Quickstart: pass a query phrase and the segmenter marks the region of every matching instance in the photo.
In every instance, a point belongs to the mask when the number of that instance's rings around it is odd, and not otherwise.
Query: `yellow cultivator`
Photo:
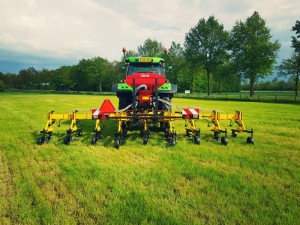
[[[237,137],[237,133],[249,133],[252,135],[247,138],[247,144],[254,144],[253,134],[253,130],[248,130],[246,129],[243,121],[242,112],[237,111],[233,114],[226,114],[213,110],[211,114],[201,114],[199,108],[182,108],[180,112],[173,112],[169,111],[148,109],[146,110],[116,110],[108,98],[103,103],[99,109],[92,109],[90,113],[81,113],[76,110],[68,114],[58,114],[52,111],[48,114],[48,118],[45,127],[41,132],[42,136],[38,138],[37,143],[42,144],[49,141],[53,133],[53,124],[62,120],[69,120],[71,123],[64,140],[64,144],[69,144],[72,140],[72,134],[78,137],[82,136],[82,129],[77,127],[78,120],[94,120],[95,122],[94,134],[91,141],[92,144],[96,144],[103,136],[102,131],[101,122],[105,120],[113,120],[117,121],[117,130],[115,133],[114,145],[117,149],[124,144],[129,130],[139,130],[142,138],[142,142],[145,146],[150,138],[150,131],[159,131],[163,132],[167,143],[172,146],[176,146],[176,133],[173,122],[177,120],[186,120],[186,135],[192,139],[195,144],[200,144],[200,128],[196,127],[196,120],[204,120],[208,121],[208,127],[212,127],[211,130],[213,133],[213,138],[220,141],[221,144],[226,145],[228,144],[227,133],[227,129],[222,129],[220,125],[220,120],[228,120],[230,121],[229,125],[232,126],[237,123],[237,129],[231,129],[232,137]],[[225,134],[221,138],[220,134]]]

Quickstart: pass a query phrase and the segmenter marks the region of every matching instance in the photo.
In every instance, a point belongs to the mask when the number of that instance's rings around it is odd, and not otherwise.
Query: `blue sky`
[[[170,47],[172,41],[182,44],[184,43],[185,35],[202,18],[206,19],[213,14],[224,26],[226,30],[231,30],[237,20],[245,21],[246,18],[252,15],[254,11],[258,11],[269,27],[273,36],[273,40],[278,39],[282,46],[278,56],[278,63],[284,58],[289,57],[292,51],[290,44],[292,34],[291,27],[295,25],[296,20],[300,20],[299,14],[300,2],[295,0],[206,0],[150,0],[62,0],[0,0],[0,71],[4,73],[10,72],[15,73],[22,69],[33,66],[37,69],[47,68],[54,69],[64,65],[76,65],[80,59],[100,56],[109,60],[120,60],[122,55],[121,50],[124,46],[128,49],[136,50],[138,45],[142,45],[145,39],[152,38],[162,42],[166,47]]]

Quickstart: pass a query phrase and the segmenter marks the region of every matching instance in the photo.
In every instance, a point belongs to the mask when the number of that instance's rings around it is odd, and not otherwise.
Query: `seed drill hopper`
[[[172,99],[177,91],[177,85],[171,84],[166,78],[166,71],[164,59],[156,57],[131,57],[125,58],[126,49],[123,48],[125,65],[123,69],[126,75],[125,79],[112,86],[112,91],[115,92],[119,100],[118,108],[116,109],[109,99],[106,99],[99,108],[91,109],[89,113],[82,113],[76,110],[71,113],[65,114],[58,114],[52,111],[48,114],[47,122],[41,133],[43,135],[38,138],[37,143],[42,144],[50,140],[53,133],[53,124],[58,121],[63,120],[70,120],[71,124],[64,139],[64,144],[70,144],[74,135],[78,137],[82,136],[82,129],[77,126],[78,121],[83,120],[95,120],[94,134],[91,139],[91,144],[96,144],[103,136],[103,128],[101,124],[106,120],[112,120],[117,121],[117,129],[115,133],[114,146],[117,149],[125,143],[128,131],[139,130],[142,138],[142,142],[145,146],[150,138],[150,132],[158,131],[163,133],[166,143],[171,146],[175,146],[177,142],[176,137],[177,135],[174,126],[174,121],[181,120],[185,120],[186,136],[196,144],[200,144],[200,129],[196,125],[196,120],[207,120],[213,134],[213,138],[217,140],[223,145],[228,145],[227,129],[222,129],[220,125],[220,120],[230,120],[230,126],[237,125],[236,129],[231,129],[231,136],[237,137],[237,133],[249,133],[250,135],[246,141],[249,144],[254,144],[253,130],[247,130],[244,125],[242,112],[236,110],[234,114],[225,114],[215,110],[208,114],[202,113],[201,107],[188,108],[177,106],[172,103]],[[167,70],[172,70],[170,65]]]

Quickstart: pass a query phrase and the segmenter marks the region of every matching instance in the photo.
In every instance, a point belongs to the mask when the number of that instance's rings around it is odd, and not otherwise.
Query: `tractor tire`
[[[127,96],[125,95],[120,95],[119,98],[119,109],[118,107],[119,110],[124,109],[127,105]]]
[[[167,104],[163,102],[159,102],[158,106],[158,110],[169,111],[171,111],[171,105]],[[171,103],[171,99],[168,97],[163,97],[162,99],[163,101]]]
[[[132,104],[132,95],[127,93],[120,93],[118,97],[119,97],[119,108],[117,109],[121,110],[125,108],[129,105]]]
[[[163,105],[163,110],[166,111],[171,111],[171,105],[169,105],[165,103]],[[164,101],[171,103],[171,99],[168,97],[163,98]]]

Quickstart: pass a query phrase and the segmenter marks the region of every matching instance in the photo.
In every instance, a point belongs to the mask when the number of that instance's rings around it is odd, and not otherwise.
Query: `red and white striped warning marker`
[[[100,113],[100,109],[92,109],[92,113],[93,117],[97,117]]]
[[[199,119],[199,117],[200,109],[198,108],[182,108],[182,118],[187,119]]]

